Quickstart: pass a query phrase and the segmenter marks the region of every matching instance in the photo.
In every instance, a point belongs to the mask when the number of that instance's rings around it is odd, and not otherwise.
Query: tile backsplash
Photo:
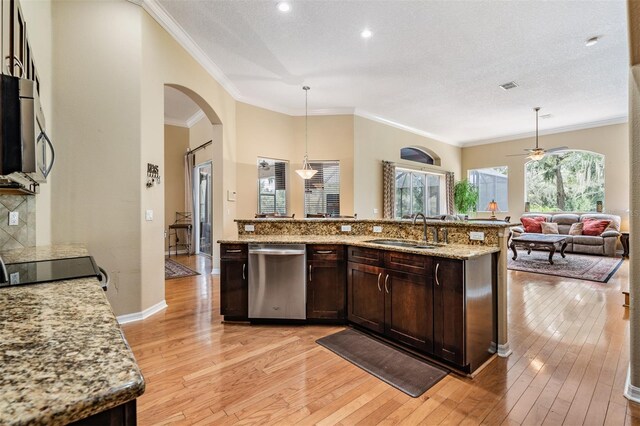
[[[35,202],[35,197],[26,195],[0,195],[0,250],[18,249],[31,246],[35,246],[36,219]],[[9,212],[16,211],[19,213],[19,224],[14,226],[9,226]]]

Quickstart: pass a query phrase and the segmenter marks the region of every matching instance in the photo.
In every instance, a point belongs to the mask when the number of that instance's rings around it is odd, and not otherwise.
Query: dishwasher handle
[[[268,249],[262,248],[260,249],[250,249],[248,254],[269,255],[284,256],[299,255],[303,255],[307,252],[305,250],[285,249]]]

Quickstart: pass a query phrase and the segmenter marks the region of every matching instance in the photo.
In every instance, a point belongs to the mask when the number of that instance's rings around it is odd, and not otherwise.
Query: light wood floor
[[[384,383],[316,344],[316,339],[342,329],[334,326],[254,326],[221,323],[219,312],[219,277],[207,274],[166,281],[167,309],[146,320],[122,326],[145,377],[148,389],[138,402],[138,420],[140,425],[173,424],[365,424],[569,424],[640,424],[640,406],[628,402],[622,394],[629,360],[628,337],[628,313],[622,306],[621,287],[627,289],[628,265],[627,260],[607,285],[519,272],[509,272],[509,331],[513,354],[506,359],[497,358],[473,380],[450,374],[419,398],[414,399]],[[203,272],[210,269],[209,259],[198,256],[181,256],[178,260]]]

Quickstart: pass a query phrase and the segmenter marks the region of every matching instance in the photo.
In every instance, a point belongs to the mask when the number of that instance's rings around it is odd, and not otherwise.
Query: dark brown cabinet
[[[221,250],[220,273],[220,311],[226,320],[248,320],[248,256],[246,244],[221,244]]]
[[[344,321],[346,317],[346,271],[344,257],[344,245],[307,245],[307,320],[327,320]]]
[[[464,262],[459,260],[440,258],[435,258],[433,269],[434,278],[433,295],[434,343],[433,352],[436,356],[459,365],[463,365],[464,357],[464,306],[465,302],[464,295]]]
[[[350,261],[348,265],[347,275],[348,279],[348,320],[354,323],[376,332],[383,333],[385,329],[385,300],[381,282],[384,274],[384,269],[380,267],[352,262]]]
[[[359,249],[354,250],[350,247],[348,269],[348,317],[351,322],[387,336],[427,352],[431,352],[433,348],[433,312],[432,287],[430,275],[430,257],[394,252],[389,252],[367,249],[366,253]],[[368,263],[357,263],[363,259]]]

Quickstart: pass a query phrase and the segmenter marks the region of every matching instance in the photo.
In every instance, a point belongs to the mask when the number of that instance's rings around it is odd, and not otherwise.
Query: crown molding
[[[458,142],[449,140],[438,135],[428,132],[409,126],[390,120],[381,117],[363,110],[355,109],[354,115],[374,121],[383,124],[402,130],[421,136],[436,140],[437,141],[454,146],[461,146]]]
[[[164,124],[174,126],[187,128],[189,127],[185,121],[167,117],[165,115],[164,120]]]
[[[629,118],[625,115],[616,117],[584,123],[558,127],[539,131],[539,135],[547,135],[587,129],[611,125],[627,123]],[[494,138],[470,141],[461,143],[459,146],[468,147],[502,142],[534,137],[535,137],[535,131],[529,132],[502,136]]]
[[[210,73],[217,82],[236,100],[241,97],[240,93],[236,86],[230,81],[222,71],[206,54],[187,33],[166,11],[156,0],[128,0],[137,5],[139,1],[141,6],[152,18],[154,18],[205,70]]]
[[[199,110],[186,120],[186,126],[190,128],[206,116],[203,110],[199,109]]]

